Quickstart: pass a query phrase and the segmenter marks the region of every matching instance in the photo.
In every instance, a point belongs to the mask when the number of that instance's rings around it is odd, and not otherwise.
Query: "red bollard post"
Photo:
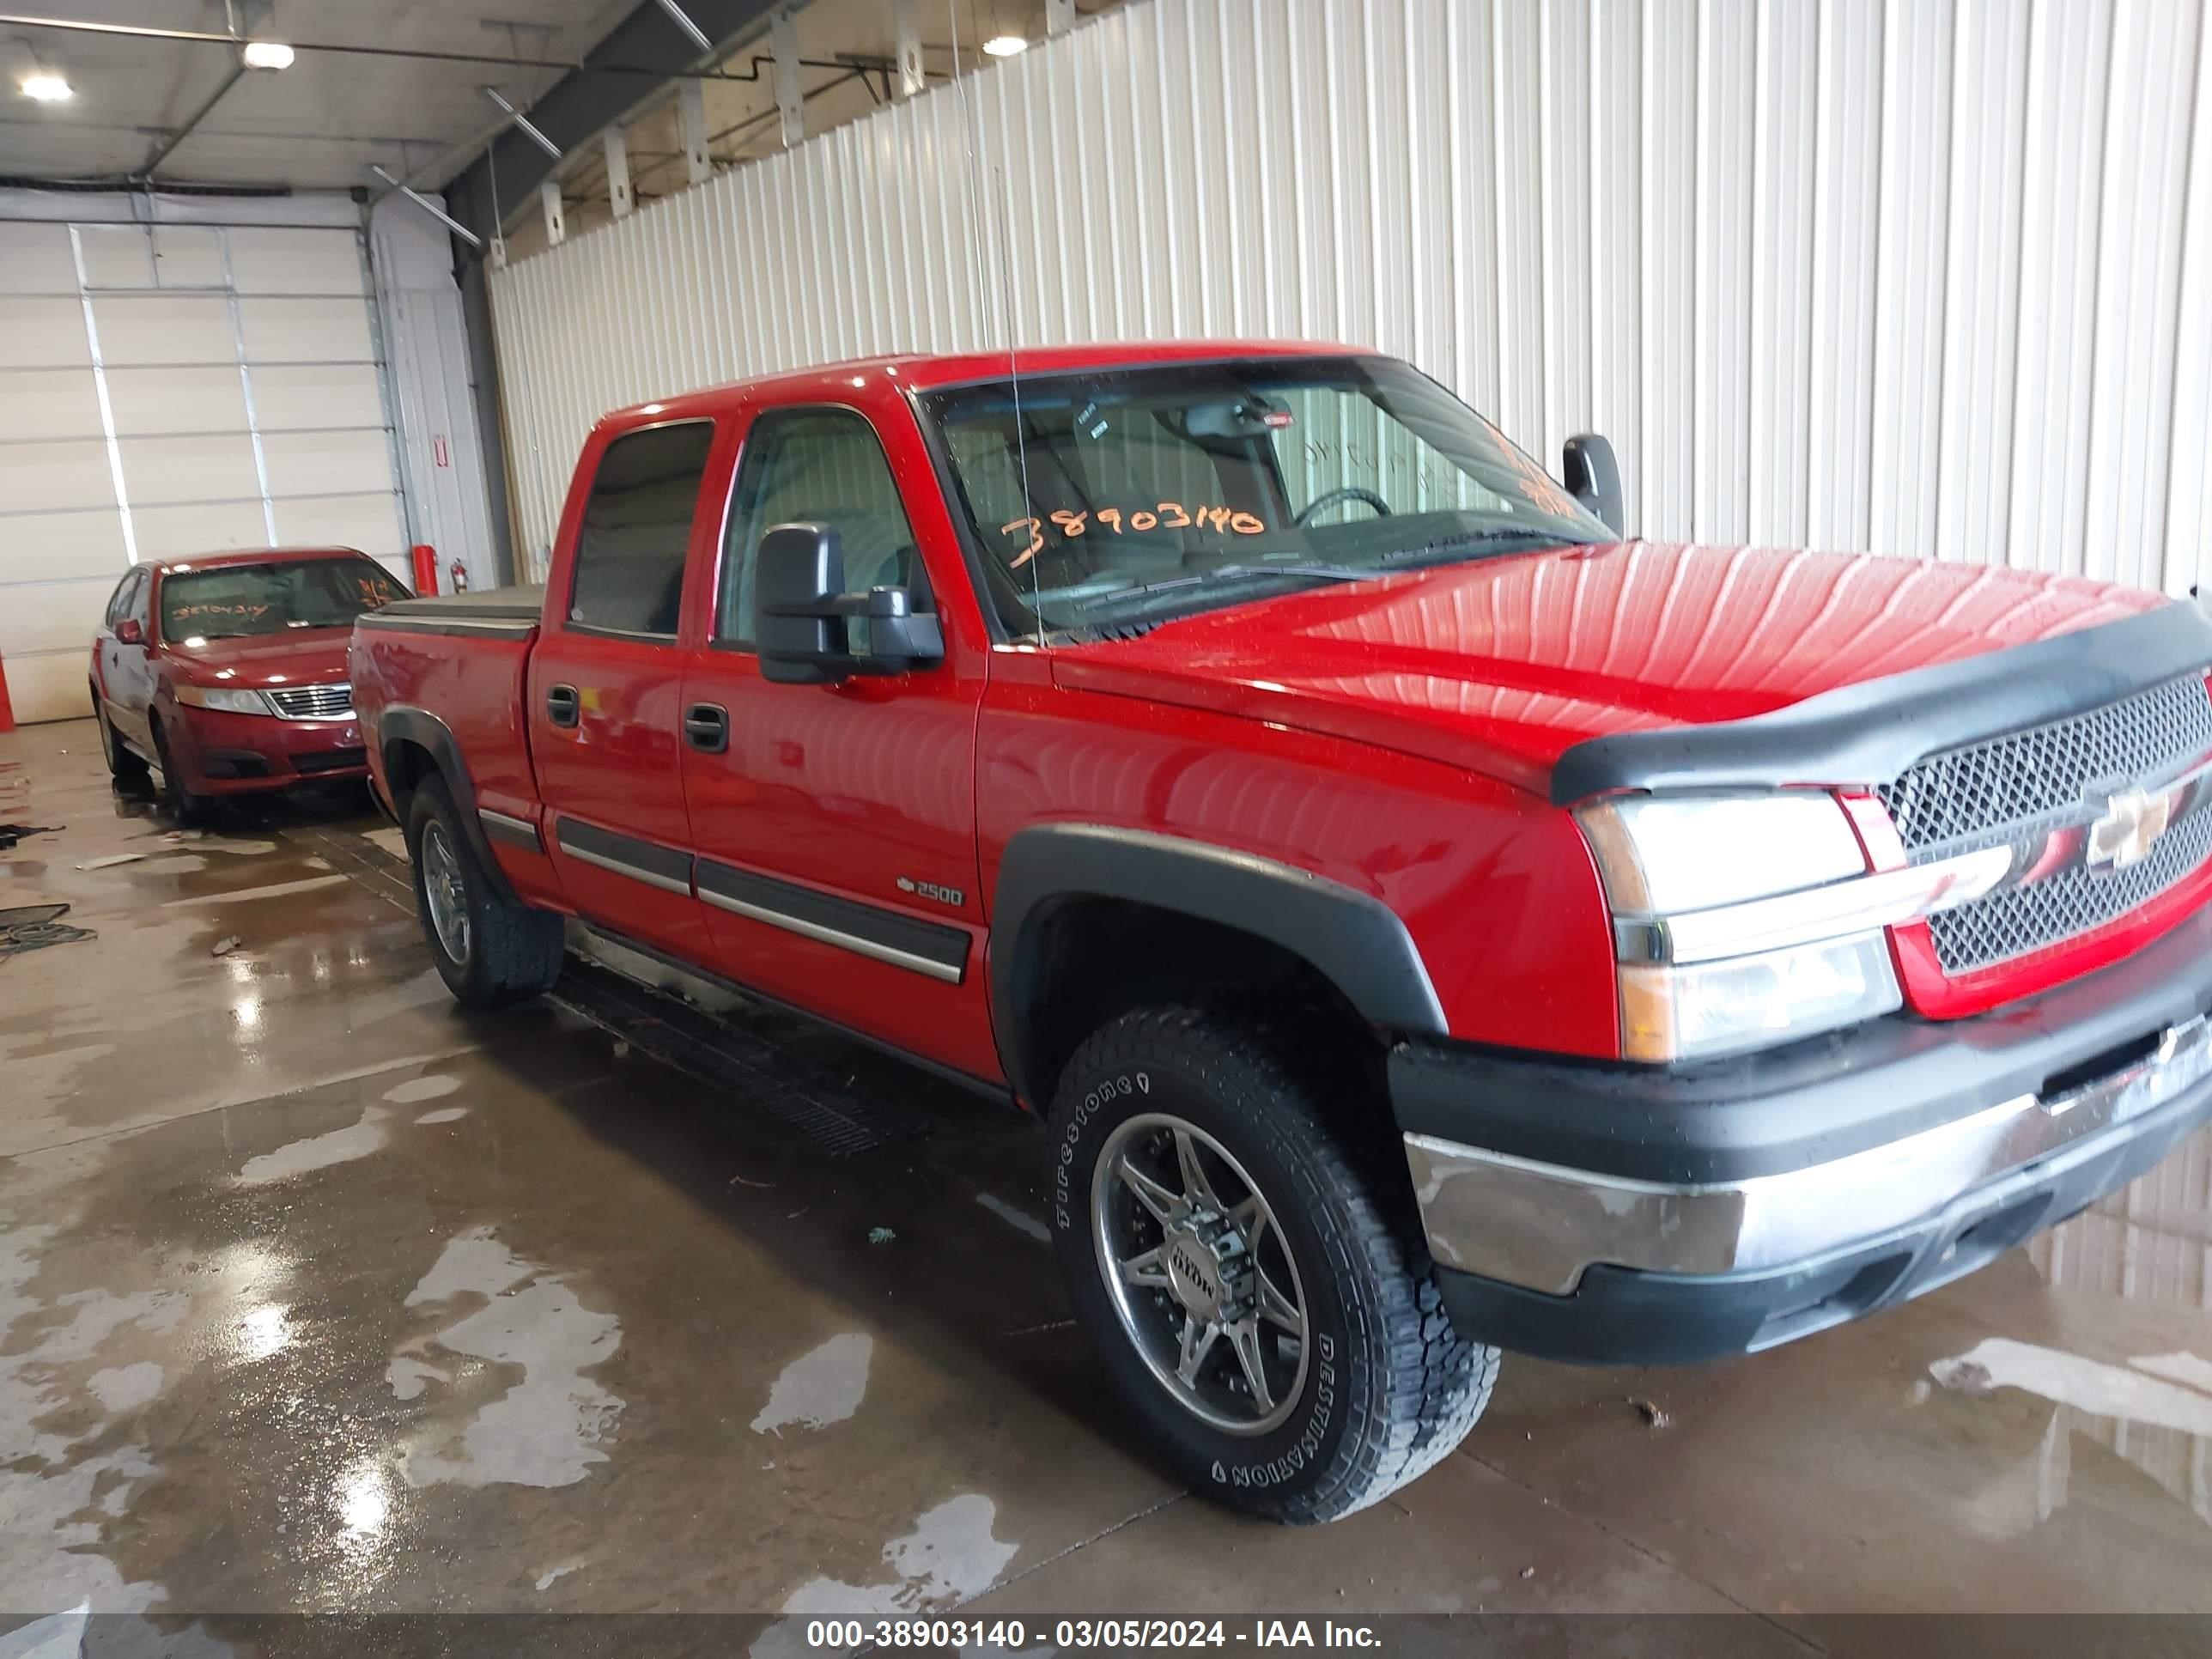
[[[417,544],[411,549],[411,556],[415,589],[417,596],[434,596],[438,592],[438,574],[434,548],[428,544]]]

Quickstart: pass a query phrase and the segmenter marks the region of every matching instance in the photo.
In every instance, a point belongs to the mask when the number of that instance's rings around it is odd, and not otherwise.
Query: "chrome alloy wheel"
[[[441,945],[453,963],[465,965],[469,960],[471,927],[465,882],[458,855],[444,823],[434,821],[424,825],[420,839],[422,889],[433,927]]]
[[[1177,1402],[1209,1425],[1229,1433],[1256,1437],[1283,1424],[1299,1400],[1308,1368],[1307,1312],[1296,1264],[1267,1200],[1237,1161],[1207,1133],[1170,1114],[1136,1115],[1115,1128],[1099,1155],[1091,1185],[1092,1236],[1099,1268],[1122,1327],[1149,1370]]]

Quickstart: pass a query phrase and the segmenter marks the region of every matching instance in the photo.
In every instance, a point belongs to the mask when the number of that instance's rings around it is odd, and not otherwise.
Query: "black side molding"
[[[542,855],[545,851],[540,832],[535,823],[479,806],[478,814],[487,837]]]
[[[563,815],[556,817],[553,836],[559,848],[572,857],[659,889],[691,896],[694,857],[687,852],[605,829]]]
[[[1032,971],[1042,922],[1059,902],[1090,897],[1124,899],[1237,929],[1282,946],[1330,980],[1365,1019],[1397,1032],[1442,1036],[1447,1029],[1441,1005],[1413,942],[1399,917],[1377,899],[1311,872],[1253,854],[1151,832],[1099,825],[1046,824],[1020,830],[1009,841],[1000,866],[992,915],[991,987],[1008,1073],[1024,1098],[1039,1098],[1017,1011],[1024,1006],[1019,988]]]
[[[1588,740],[1566,750],[1553,769],[1551,799],[1564,807],[1608,792],[1688,787],[1776,787],[1796,784],[1836,786],[1886,784],[1934,754],[2045,724],[2118,700],[2212,664],[2212,621],[2194,604],[2171,603],[2141,615],[2049,639],[1839,688],[1770,713],[1740,720],[1616,734]]]
[[[446,723],[432,712],[411,705],[387,706],[378,720],[375,739],[386,763],[387,777],[393,748],[402,743],[414,743],[426,750],[443,775],[459,810],[462,831],[495,895],[507,903],[519,902],[494,855],[479,815],[477,793],[459,743]],[[392,802],[394,816],[404,828],[404,809],[397,799]]]
[[[957,927],[928,922],[888,909],[750,872],[702,858],[696,864],[697,894],[706,904],[949,983],[959,983],[963,976],[970,944],[968,933]]]

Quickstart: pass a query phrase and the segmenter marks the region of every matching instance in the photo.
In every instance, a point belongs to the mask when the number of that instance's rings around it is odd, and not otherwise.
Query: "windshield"
[[[956,388],[926,397],[983,559],[990,597],[1009,634],[1112,627],[1194,613],[1330,582],[1540,547],[1613,540],[1607,529],[1486,421],[1425,377],[1393,359],[1366,357],[1273,359],[1104,369]]]
[[[165,576],[161,587],[163,637],[179,642],[350,626],[356,616],[407,597],[400,586],[379,566],[363,556],[343,557],[222,567]]]

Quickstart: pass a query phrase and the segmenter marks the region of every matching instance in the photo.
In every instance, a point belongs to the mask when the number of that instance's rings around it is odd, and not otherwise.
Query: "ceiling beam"
[[[588,54],[586,58],[539,58],[489,52],[472,52],[372,44],[287,40],[296,53],[374,57],[425,62],[489,66],[503,70],[544,70],[574,71],[587,61],[593,74],[664,81],[683,75],[696,61],[685,40],[682,52],[664,50],[659,56],[633,60],[617,55]],[[239,38],[220,32],[93,21],[38,15],[0,12],[0,29],[27,28],[157,42],[238,47]]]
[[[156,143],[137,170],[137,177],[150,179],[156,170],[192,132],[246,72],[242,59],[234,61],[229,71],[205,100],[179,126]]]
[[[603,130],[629,116],[641,100],[641,88],[605,74],[607,64],[662,61],[672,66],[662,78],[672,82],[695,73],[699,57],[690,33],[673,21],[658,0],[642,0],[574,69],[529,106],[529,120],[568,154],[593,144]],[[554,161],[518,131],[500,134],[446,186],[448,205],[458,219],[487,238],[501,234],[501,219],[528,207],[538,185],[553,173]],[[781,0],[682,0],[684,15],[697,33],[724,44],[764,23]],[[495,209],[491,182],[495,172],[498,189]]]

